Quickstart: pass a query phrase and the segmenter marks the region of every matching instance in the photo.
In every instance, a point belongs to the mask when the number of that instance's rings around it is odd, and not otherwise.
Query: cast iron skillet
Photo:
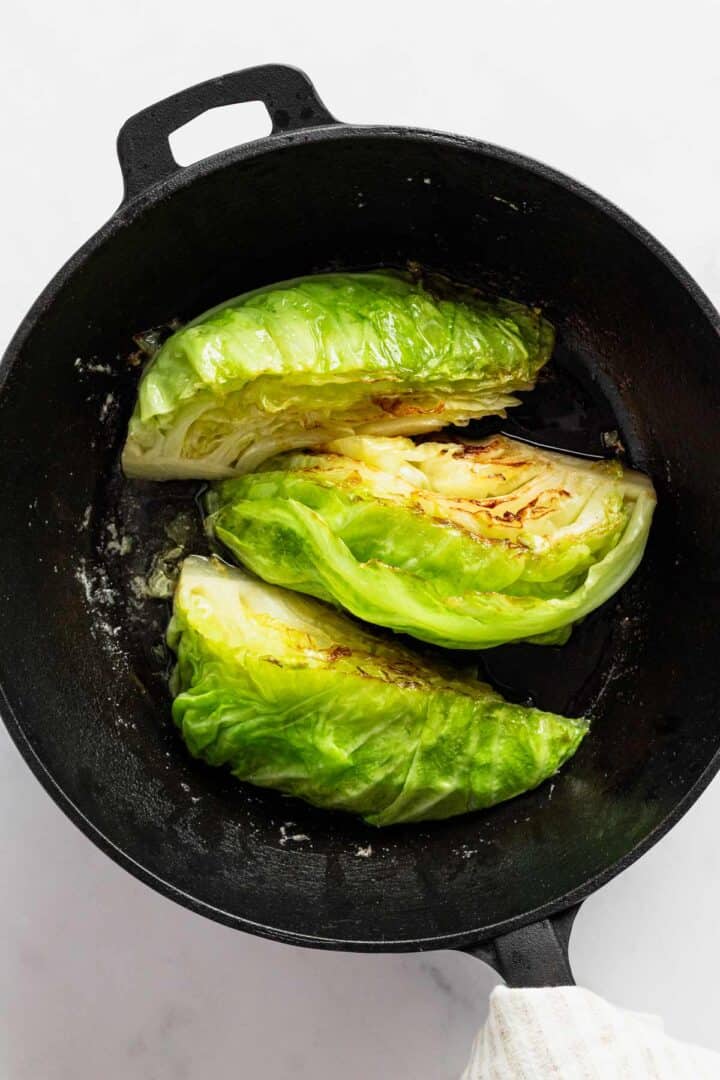
[[[720,405],[720,317],[686,273],[646,232],[598,196],[558,173],[508,151],[457,136],[400,128],[351,127],[333,120],[301,71],[269,65],[242,71],[188,89],[134,116],[118,140],[126,196],[116,214],[53,279],[23,322],[5,356],[0,397],[0,488],[3,509],[0,551],[0,672],[4,719],[29,765],[62,809],[115,860],[166,896],[230,926],[297,944],[371,951],[466,947],[495,965],[511,985],[571,983],[566,944],[575,905],[657,841],[699,795],[720,764],[720,458],[714,444]],[[275,794],[250,788],[190,760],[171,725],[162,638],[168,605],[136,596],[136,578],[168,540],[163,528],[183,509],[194,511],[192,485],[126,484],[117,462],[137,382],[132,332],[184,318],[257,285],[326,269],[403,265],[408,261],[543,306],[560,334],[550,371],[503,429],[551,445],[603,455],[617,430],[628,461],[652,475],[660,499],[647,556],[633,581],[615,602],[586,620],[563,649],[517,646],[461,658],[477,665],[509,696],[594,720],[592,732],[573,761],[550,784],[491,811],[441,823],[377,831],[348,816],[324,813]],[[208,108],[259,98],[273,122],[272,135],[181,170],[170,155],[168,134]]]

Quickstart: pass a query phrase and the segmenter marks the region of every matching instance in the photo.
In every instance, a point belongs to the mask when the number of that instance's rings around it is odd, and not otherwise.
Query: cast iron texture
[[[720,460],[714,439],[720,410],[719,317],[701,291],[658,243],[614,207],[568,178],[516,154],[465,138],[414,129],[349,127],[332,121],[304,74],[268,66],[234,74],[177,95],[127,122],[119,144],[128,197],[117,212],[52,281],[22,323],[4,358],[0,399],[0,493],[4,513],[0,549],[0,673],[4,717],[19,748],[54,799],[91,839],[134,874],[167,896],[228,925],[298,944],[371,951],[475,946],[574,905],[654,843],[690,805],[717,770],[720,741]],[[170,724],[161,641],[166,606],[138,598],[134,579],[166,540],[162,528],[191,501],[194,487],[124,483],[117,463],[139,371],[128,363],[134,331],[194,315],[214,303],[264,283],[331,268],[402,266],[407,260],[542,306],[559,330],[557,357],[546,379],[507,427],[571,449],[602,453],[601,430],[616,427],[632,463],[650,473],[658,490],[659,507],[646,560],[617,603],[587,620],[562,650],[515,646],[477,658],[502,690],[549,708],[594,715],[593,730],[578,754],[554,782],[496,809],[448,822],[380,831],[244,785],[191,761]],[[207,107],[254,98],[267,102],[274,134],[181,170],[167,149],[168,133]],[[495,946],[495,960],[517,968],[517,945],[543,932],[530,929]],[[568,938],[544,935],[555,965],[547,981],[569,981],[556,947]],[[537,979],[536,967],[527,967],[517,978]]]

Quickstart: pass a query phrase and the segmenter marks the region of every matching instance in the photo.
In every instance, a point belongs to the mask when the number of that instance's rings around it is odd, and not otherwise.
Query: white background
[[[545,160],[599,190],[642,222],[677,255],[717,304],[720,300],[720,140],[718,136],[720,7],[716,0],[593,2],[530,0],[431,4],[368,0],[362,3],[204,0],[13,3],[4,8],[0,126],[4,162],[0,203],[0,335],[5,341],[47,279],[112,211],[122,194],[113,141],[124,118],[150,102],[212,75],[261,62],[284,61],[306,68],[332,112],[347,121],[404,123],[456,131],[499,143]],[[4,1080],[165,1080],[213,1076],[363,1080],[373,1077],[451,1080],[459,1074],[496,977],[478,962],[455,953],[376,957],[326,954],[283,947],[219,927],[154,895],[101,854],[54,808],[3,733],[0,744],[0,855],[3,885],[0,897],[0,1071]],[[662,1013],[672,1034],[719,1048],[720,785],[716,782],[676,829],[645,858],[587,902],[577,921],[571,953],[578,981],[625,1006]],[[228,124],[223,117],[181,140],[190,159],[260,132],[265,121],[251,107]]]

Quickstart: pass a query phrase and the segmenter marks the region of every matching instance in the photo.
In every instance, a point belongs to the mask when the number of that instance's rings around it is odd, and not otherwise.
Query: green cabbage
[[[149,364],[143,376],[122,459],[126,474],[151,479],[191,478],[216,479],[246,472],[279,451],[315,445],[358,432],[389,435],[419,433],[497,413],[516,403],[513,391],[530,388],[553,348],[553,329],[536,310],[504,299],[490,303],[472,290],[436,278],[426,286],[393,271],[364,273],[328,274],[277,284],[236,298],[196,319],[167,340]]]
[[[209,497],[209,527],[240,561],[266,580],[336,603],[363,619],[450,648],[484,648],[518,640],[560,643],[567,638],[571,624],[601,605],[627,581],[642,558],[656,498],[649,479],[612,461],[593,461],[544,450],[499,435],[471,444],[354,436],[331,444],[325,451],[280,455],[255,474],[219,483]]]
[[[393,642],[381,641],[326,605],[259,582],[221,562],[193,556],[185,560],[177,588],[168,639],[178,658],[173,680],[173,716],[191,753],[213,765],[228,765],[239,779],[301,797],[317,806],[355,812],[374,825],[444,818],[494,804],[534,787],[553,774],[574,753],[588,729],[585,722],[506,702],[491,688],[471,677],[451,674]]]

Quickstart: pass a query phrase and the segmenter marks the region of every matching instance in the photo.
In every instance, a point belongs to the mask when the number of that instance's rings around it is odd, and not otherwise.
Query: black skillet
[[[126,196],[114,216],[57,275],[25,318],[4,358],[0,399],[0,486],[3,510],[0,549],[0,674],[4,718],[22,754],[54,799],[97,845],[157,891],[227,925],[297,944],[372,951],[464,947],[492,962],[512,986],[570,983],[566,941],[577,904],[657,841],[699,795],[720,764],[720,460],[716,439],[720,402],[720,318],[697,286],[653,238],[600,197],[546,167],[494,146],[430,131],[345,126],[328,114],[305,75],[291,68],[269,65],[214,79],[169,98],[128,120],[118,140]],[[184,318],[259,284],[331,268],[403,266],[409,259],[458,279],[542,305],[560,333],[556,356],[537,390],[513,414],[504,429],[547,444],[590,453],[618,452],[653,477],[660,501],[646,559],[618,600],[586,620],[563,649],[515,646],[469,657],[509,696],[595,720],[577,757],[551,783],[494,810],[446,822],[376,831],[349,816],[333,815],[243,784],[191,761],[171,726],[162,636],[168,605],[136,597],[135,579],[169,540],[163,529],[183,508],[193,510],[193,486],[124,483],[117,461],[137,382],[132,332]],[[181,169],[169,153],[168,134],[208,108],[257,98],[268,106],[272,135]]]

